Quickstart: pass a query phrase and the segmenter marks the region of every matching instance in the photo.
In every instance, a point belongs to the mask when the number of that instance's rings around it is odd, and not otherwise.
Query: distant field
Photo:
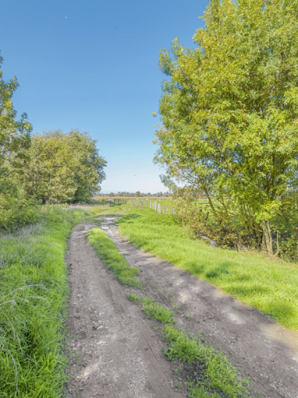
[[[168,197],[150,196],[140,196],[142,197],[134,196],[120,196],[114,195],[116,196],[102,195],[96,195],[91,198],[94,200],[106,200],[117,199],[122,200],[135,199],[139,199],[158,200],[171,200],[172,198],[173,197]]]

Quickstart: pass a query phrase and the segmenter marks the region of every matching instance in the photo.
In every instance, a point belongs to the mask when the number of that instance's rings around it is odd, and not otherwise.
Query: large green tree
[[[17,113],[13,106],[12,97],[19,84],[15,76],[9,81],[5,82],[3,79],[3,74],[1,69],[2,59],[0,56],[0,195],[6,195],[12,190],[14,192],[18,183],[16,180],[18,173],[22,173],[22,168],[28,153],[28,149],[30,145],[30,133],[32,129],[31,125],[27,120],[27,115],[23,114],[19,120],[17,120]]]
[[[72,131],[67,134],[60,131],[54,131],[39,135],[39,134],[33,136],[30,150],[30,162],[24,173],[23,182],[28,196],[40,200],[44,203],[49,202],[83,202],[87,200],[95,193],[100,190],[99,184],[104,180],[105,176],[104,169],[106,162],[99,154],[96,143],[86,132]]]
[[[282,205],[284,199],[289,193],[297,190],[298,134],[298,0],[212,0],[204,13],[204,27],[196,31],[194,38],[196,49],[185,48],[175,39],[171,51],[162,50],[160,56],[160,67],[170,78],[164,82],[160,106],[163,124],[156,133],[156,141],[160,146],[155,159],[166,167],[169,176],[181,179],[189,186],[206,195],[215,215],[222,209],[237,208],[239,217],[249,215],[255,225],[260,225],[263,235],[263,245],[268,253],[272,253],[271,221]]]

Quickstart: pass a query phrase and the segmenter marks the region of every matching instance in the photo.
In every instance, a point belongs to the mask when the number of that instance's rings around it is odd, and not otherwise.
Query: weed
[[[193,319],[193,314],[191,314],[188,312],[185,313],[186,318],[191,319],[189,320]]]
[[[177,300],[175,297],[171,297],[170,302],[171,305],[173,309],[175,309],[179,310],[181,307],[181,305],[177,303],[176,299]]]
[[[158,305],[154,300],[149,299],[145,297],[145,298],[142,299],[143,312],[144,311],[146,315],[150,318],[154,318],[158,321],[162,323],[167,324],[167,323],[172,324],[173,322],[173,312],[163,307]]]
[[[154,300],[150,299],[146,296],[142,298],[134,294],[129,294],[128,297],[129,300],[137,303],[141,305],[144,312],[150,319],[153,318],[162,323],[167,324],[173,324],[174,322],[173,316],[173,312],[157,304]]]
[[[153,324],[151,325],[154,330],[159,330],[159,328]]]
[[[128,294],[128,295],[127,297],[129,301],[135,302],[139,303],[141,299],[135,294]]]

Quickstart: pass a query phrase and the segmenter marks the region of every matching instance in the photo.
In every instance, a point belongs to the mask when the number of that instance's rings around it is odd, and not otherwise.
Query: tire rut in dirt
[[[123,398],[178,398],[187,396],[185,390],[177,390],[171,387],[173,366],[162,356],[162,345],[157,332],[151,329],[149,321],[144,317],[139,308],[127,300],[127,295],[131,290],[119,284],[103,264],[95,251],[87,241],[87,232],[97,225],[90,223],[82,223],[75,228],[70,236],[66,258],[69,265],[69,279],[71,290],[69,306],[68,331],[70,335],[69,342],[69,352],[73,354],[71,358],[68,373],[71,379],[66,396],[88,398],[96,397]]]

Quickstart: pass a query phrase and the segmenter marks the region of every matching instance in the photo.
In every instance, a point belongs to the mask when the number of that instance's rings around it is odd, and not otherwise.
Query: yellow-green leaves
[[[95,192],[100,189],[98,185],[105,177],[104,170],[106,162],[98,153],[96,146],[96,141],[92,140],[87,133],[82,133],[75,131],[65,134],[60,131],[55,131],[40,135],[36,135],[32,138],[32,142],[30,152],[30,162],[24,172],[23,180],[28,196],[35,198],[44,202],[55,202],[86,201]]]
[[[236,2],[229,0],[213,1],[209,3],[204,16],[205,26],[193,35],[197,49],[185,49],[176,39],[172,45],[173,59],[170,58],[170,53],[164,50],[161,56],[162,70],[171,77],[164,85],[160,104],[163,126],[157,133],[157,141],[160,147],[155,159],[167,167],[169,176],[183,178],[187,184],[196,184],[197,190],[212,198],[233,198],[235,204],[249,206],[256,220],[268,220],[273,216],[288,191],[297,189],[298,163],[298,113],[298,26],[297,1],[275,0],[240,0]]]

